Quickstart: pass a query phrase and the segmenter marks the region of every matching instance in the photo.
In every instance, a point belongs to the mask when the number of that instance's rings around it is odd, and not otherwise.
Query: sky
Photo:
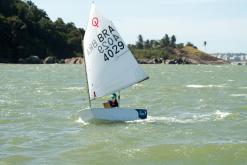
[[[171,35],[175,35],[177,39],[177,43],[185,43],[190,42],[197,46],[200,49],[209,53],[247,53],[247,0],[94,0],[97,8],[106,17],[111,20],[112,20],[125,42],[129,44],[135,44],[138,35],[141,34],[145,40],[148,39],[160,40],[165,34]],[[91,3],[93,1],[87,0],[32,0],[39,8],[44,9],[52,20],[56,20],[58,17],[62,18],[65,22],[72,22],[78,27],[86,29]],[[207,45],[205,48],[202,42],[207,41]]]

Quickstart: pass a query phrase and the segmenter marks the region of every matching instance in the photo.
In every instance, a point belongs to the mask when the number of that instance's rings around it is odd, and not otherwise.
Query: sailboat
[[[131,52],[126,45],[113,24],[112,21],[102,15],[96,8],[95,4],[92,2],[89,19],[83,41],[83,46],[85,65],[86,76],[88,88],[88,97],[90,108],[94,118],[96,119],[114,121],[128,121],[142,119],[147,119],[147,109],[125,108],[120,107],[110,108],[92,108],[91,101],[96,99],[119,91],[141,82],[149,78],[144,72],[139,65]]]

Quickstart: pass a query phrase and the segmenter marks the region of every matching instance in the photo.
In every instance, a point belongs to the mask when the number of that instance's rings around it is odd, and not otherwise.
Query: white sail
[[[97,11],[93,2],[91,7],[89,19],[83,43],[84,49],[84,54],[86,65],[86,69],[88,80],[89,91],[90,99],[101,97],[114,92],[128,87],[134,84],[144,80],[148,78],[148,77],[140,67],[137,62],[117,31],[115,27],[112,22]]]

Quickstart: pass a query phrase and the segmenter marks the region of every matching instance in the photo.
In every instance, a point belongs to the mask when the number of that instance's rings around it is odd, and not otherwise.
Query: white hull
[[[116,121],[130,121],[135,120],[146,119],[147,117],[147,110],[143,109],[139,109],[121,108],[92,108],[91,111],[95,119],[103,120]]]

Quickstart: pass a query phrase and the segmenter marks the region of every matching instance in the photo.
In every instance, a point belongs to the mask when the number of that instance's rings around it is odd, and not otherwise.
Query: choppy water
[[[219,66],[177,65],[142,65],[151,79],[121,92],[121,105],[126,107],[147,108],[149,115],[147,120],[121,123],[98,122],[90,119],[87,109],[88,105],[83,66],[79,65],[6,65],[0,64],[0,164],[24,164],[120,164],[186,164],[190,165],[207,164],[247,164],[247,67],[226,65]],[[93,104],[100,104],[101,100]]]

